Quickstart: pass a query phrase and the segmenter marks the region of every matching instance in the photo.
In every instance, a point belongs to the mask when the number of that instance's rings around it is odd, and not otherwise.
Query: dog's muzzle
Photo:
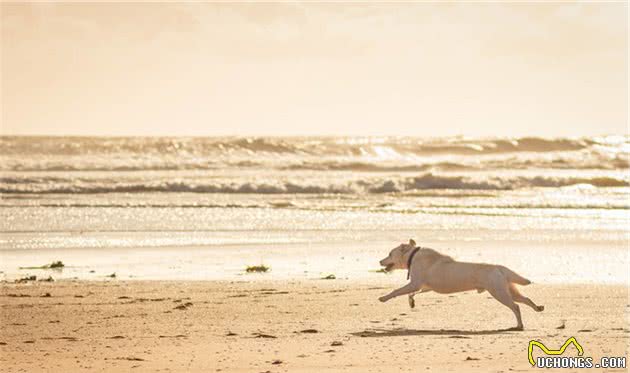
[[[384,271],[389,272],[391,272],[393,269],[394,265],[395,264],[391,263],[387,265],[386,265],[384,269]]]

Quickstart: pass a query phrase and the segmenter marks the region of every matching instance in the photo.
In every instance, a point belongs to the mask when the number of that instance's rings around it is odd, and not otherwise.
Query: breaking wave
[[[482,177],[435,175],[431,173],[426,173],[419,176],[393,179],[383,179],[379,178],[355,180],[337,184],[309,182],[222,182],[193,180],[120,182],[115,180],[87,179],[66,179],[62,177],[8,177],[0,178],[0,193],[11,194],[85,194],[108,193],[180,193],[184,192],[197,193],[254,194],[350,194],[373,193],[401,193],[422,190],[511,190],[525,188],[555,188],[583,184],[598,187],[630,187],[628,180],[611,177],[550,177],[546,176]]]
[[[233,162],[187,162],[183,160],[179,162],[168,162],[164,161],[152,162],[138,162],[128,161],[123,164],[87,162],[60,163],[44,162],[32,162],[28,164],[15,162],[0,164],[0,170],[20,172],[68,172],[83,171],[92,172],[96,171],[109,172],[168,171],[209,171],[225,169],[250,169],[267,168],[272,170],[289,171],[342,171],[365,172],[405,172],[452,171],[472,171],[514,169],[527,169],[536,168],[565,170],[569,169],[586,170],[612,170],[627,169],[630,165],[629,160],[619,156],[610,158],[598,157],[591,159],[584,157],[572,159],[567,158],[524,160],[517,159],[501,160],[479,160],[468,162],[430,162],[414,164],[392,164],[392,162],[330,161],[319,162],[311,161],[298,162],[290,164],[266,164],[262,162],[247,161]]]
[[[65,137],[0,137],[0,170],[21,172],[104,171],[120,172],[237,169],[260,168],[289,171],[415,172],[537,168],[560,169],[621,169],[629,167],[630,137],[614,137],[571,139],[520,138],[508,139],[473,139],[457,138],[435,139],[401,138],[91,138]]]
[[[537,187],[556,188],[582,184],[591,185],[597,187],[625,187],[630,185],[629,181],[608,177],[579,178],[571,177],[545,177],[541,176],[531,177],[524,177],[524,176],[504,178],[494,177],[483,179],[478,179],[461,176],[438,176],[431,174],[426,174],[417,177],[409,178],[398,181],[388,180],[379,185],[369,187],[368,191],[373,193],[403,192],[416,190],[437,189],[462,190],[508,190]]]
[[[0,145],[3,154],[30,154],[63,155],[154,153],[164,155],[175,154],[179,155],[186,154],[202,155],[207,154],[233,154],[237,152],[260,153],[289,153],[319,155],[358,155],[388,149],[399,153],[422,154],[438,154],[442,153],[461,154],[478,154],[516,152],[540,152],[573,151],[583,149],[607,142],[596,139],[585,138],[579,139],[558,138],[552,139],[529,137],[506,139],[473,139],[461,138],[427,139],[403,137],[359,138],[354,137],[262,138],[227,138],[137,137],[104,138],[86,137],[21,137],[5,136],[0,138]]]

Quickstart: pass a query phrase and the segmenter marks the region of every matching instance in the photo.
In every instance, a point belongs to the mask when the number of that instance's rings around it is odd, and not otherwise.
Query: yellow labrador
[[[475,290],[480,293],[486,290],[497,300],[512,310],[517,320],[517,325],[513,330],[524,330],[519,306],[515,302],[526,304],[538,312],[544,311],[544,306],[539,306],[519,292],[514,284],[527,285],[532,283],[504,266],[478,263],[457,262],[449,256],[443,255],[432,249],[416,247],[414,240],[410,240],[408,244],[402,244],[392,250],[387,257],[379,262],[388,271],[399,269],[407,269],[410,282],[406,285],[378,299],[383,303],[397,296],[409,295],[409,303],[412,308],[416,305],[413,297],[416,292],[434,291],[443,294]]]

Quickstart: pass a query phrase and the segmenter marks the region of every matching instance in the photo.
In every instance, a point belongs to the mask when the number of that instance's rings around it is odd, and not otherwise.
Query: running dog
[[[487,290],[495,299],[512,310],[517,320],[517,326],[510,330],[524,330],[519,306],[515,302],[526,304],[538,312],[544,311],[544,306],[537,306],[533,301],[519,293],[515,284],[526,285],[532,283],[504,266],[490,264],[459,262],[432,249],[417,247],[415,241],[411,239],[408,244],[402,244],[392,250],[387,257],[380,261],[381,266],[385,266],[385,271],[391,271],[397,269],[407,269],[410,282],[406,285],[378,299],[383,302],[402,295],[408,295],[409,304],[411,308],[415,307],[414,293],[433,291],[444,294],[475,290],[480,293]]]

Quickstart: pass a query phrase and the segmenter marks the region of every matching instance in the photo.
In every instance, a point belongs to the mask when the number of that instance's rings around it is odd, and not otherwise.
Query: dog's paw
[[[377,299],[381,302],[386,302],[388,300],[386,296],[382,296]]]
[[[415,301],[413,297],[409,297],[409,305],[411,309],[415,308]]]
[[[537,306],[537,312],[541,312],[544,311],[545,307],[543,306]]]

